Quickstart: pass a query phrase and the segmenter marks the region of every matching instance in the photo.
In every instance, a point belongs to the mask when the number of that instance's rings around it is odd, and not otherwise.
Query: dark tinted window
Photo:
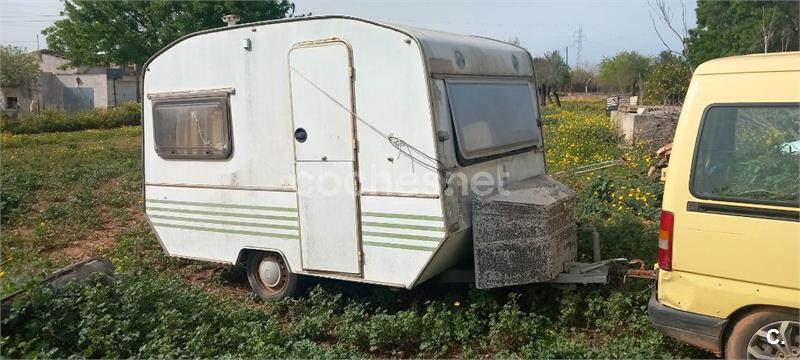
[[[708,109],[703,122],[694,165],[691,188],[697,197],[725,200],[795,206],[800,202],[800,107],[796,105],[776,105],[774,106],[719,106]]]
[[[472,82],[466,81],[447,81],[447,89],[460,155],[466,159],[474,159],[503,153],[532,146],[538,143],[540,134],[537,124],[537,114],[529,84],[525,82]]]

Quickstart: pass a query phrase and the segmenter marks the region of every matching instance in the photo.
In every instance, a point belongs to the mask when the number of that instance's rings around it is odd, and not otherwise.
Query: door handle
[[[305,142],[307,139],[307,133],[305,129],[303,128],[297,128],[294,133],[295,140],[301,143]]]

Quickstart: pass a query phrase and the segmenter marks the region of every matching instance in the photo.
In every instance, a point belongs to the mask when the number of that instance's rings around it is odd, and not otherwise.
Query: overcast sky
[[[558,50],[564,55],[569,46],[569,64],[574,67],[578,53],[578,28],[582,27],[584,36],[581,50],[582,61],[596,64],[603,58],[624,50],[636,50],[646,55],[655,55],[665,48],[653,29],[649,15],[654,12],[646,0],[585,1],[571,0],[491,1],[437,0],[417,1],[399,0],[395,1],[379,0],[295,0],[297,13],[330,14],[345,14],[425,28],[484,36],[505,40],[515,37],[536,56],[552,50]],[[64,4],[57,0],[0,0],[0,43],[26,47],[31,50],[37,49],[36,36],[56,19]],[[687,7],[687,21],[689,28],[694,27],[696,0],[685,0]],[[679,39],[662,27],[662,35],[674,49],[680,48]],[[680,0],[666,0],[678,22],[681,18]],[[39,34],[39,47],[46,47],[45,37]]]

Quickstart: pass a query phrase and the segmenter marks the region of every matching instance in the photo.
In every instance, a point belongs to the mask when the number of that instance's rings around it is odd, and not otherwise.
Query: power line
[[[6,24],[25,23],[46,23],[53,22],[58,19],[54,19],[52,20],[4,20],[0,21],[0,24]]]
[[[1,15],[0,16],[1,17],[14,17],[12,18],[21,17],[59,17],[62,15],[56,14],[36,14],[14,13],[8,12]]]
[[[405,18],[383,17],[382,20],[389,22],[394,22],[399,21],[404,22],[427,23],[435,23],[453,25],[485,26],[506,27],[563,27],[568,25],[561,23],[545,23],[539,22],[534,24],[530,23],[497,22],[475,21],[444,20],[439,19]]]
[[[8,24],[4,24],[0,23],[0,29],[8,27],[9,27],[30,28],[28,29],[35,28],[42,29],[50,26],[52,24],[42,23],[34,23],[36,24],[28,23]]]
[[[44,15],[57,15],[61,13],[63,9],[40,9],[42,10],[29,9],[26,7],[0,7],[0,11],[5,15],[27,15],[31,16]]]
[[[23,10],[34,10],[51,11],[56,10],[54,11],[59,11],[63,9],[63,6],[55,6],[57,7],[49,6],[36,6],[36,3],[27,2],[20,4],[16,4],[9,2],[1,4],[4,5],[0,8],[7,9],[12,7],[16,10],[22,9]]]
[[[26,21],[35,20],[33,21],[40,20],[56,20],[63,17],[60,16],[44,17],[37,16],[37,17],[18,16],[0,15],[0,21],[10,21],[19,20]]]

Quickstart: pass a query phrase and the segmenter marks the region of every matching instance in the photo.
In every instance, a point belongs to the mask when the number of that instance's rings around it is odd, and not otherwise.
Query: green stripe
[[[362,243],[363,245],[380,247],[404,249],[413,250],[429,251],[437,249],[434,247],[432,248],[428,247],[409,245],[399,244],[381,243],[377,242],[363,241]]]
[[[240,217],[246,218],[267,219],[277,220],[298,221],[297,217],[278,216],[268,215],[245,214],[237,213],[231,213],[208,211],[182,209],[170,208],[150,207],[146,210],[159,211],[163,211],[177,213],[195,214],[204,215],[215,215],[219,216]]]
[[[366,222],[362,222],[362,225],[367,226],[404,229],[419,230],[440,231],[444,231],[444,227],[426,226],[420,225],[398,224],[389,223],[373,222],[368,222],[364,221]]]
[[[201,206],[216,207],[225,208],[248,209],[265,210],[276,211],[297,212],[297,209],[293,208],[285,207],[258,206],[252,205],[230,204],[225,204],[202,202],[179,201],[173,200],[146,199],[147,202],[163,204],[188,205],[193,206]]]
[[[224,229],[216,228],[209,228],[203,227],[182,225],[161,223],[153,223],[154,226],[159,226],[182,229],[204,231],[222,233],[239,234],[243,235],[262,236],[277,238],[288,239],[300,239],[297,235],[260,232],[237,230]]]
[[[378,232],[370,232],[366,231],[361,234],[365,235],[379,237],[386,237],[404,239],[416,240],[437,242],[441,242],[442,238],[435,237],[416,235],[401,234]]]
[[[435,216],[421,215],[399,214],[392,213],[372,212],[362,212],[362,216],[380,217],[387,218],[407,219],[428,220],[439,221],[443,221],[442,217]]]
[[[159,219],[172,220],[196,222],[199,222],[215,224],[244,226],[255,227],[279,229],[294,230],[298,230],[298,226],[286,225],[270,224],[246,222],[232,221],[219,220],[200,218],[189,218],[172,216],[160,215],[150,215],[150,218]]]

